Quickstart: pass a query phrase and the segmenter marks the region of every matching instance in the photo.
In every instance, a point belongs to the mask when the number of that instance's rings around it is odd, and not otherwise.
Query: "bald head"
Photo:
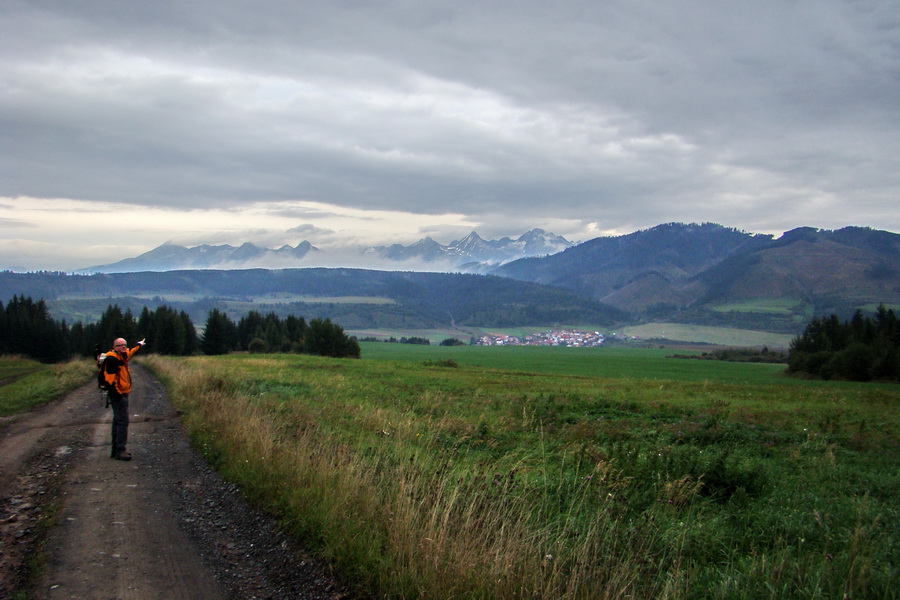
[[[118,351],[123,351],[127,349],[127,341],[123,338],[118,338],[114,340],[114,349]]]

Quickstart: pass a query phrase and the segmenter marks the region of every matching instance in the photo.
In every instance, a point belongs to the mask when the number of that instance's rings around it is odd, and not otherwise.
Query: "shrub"
[[[263,339],[259,338],[255,338],[250,341],[248,348],[249,353],[268,353],[269,349],[268,345]]]
[[[841,351],[834,354],[828,364],[829,376],[836,378],[857,381],[866,381],[870,379],[870,369],[873,363],[873,354],[869,346],[861,343],[856,343]]]

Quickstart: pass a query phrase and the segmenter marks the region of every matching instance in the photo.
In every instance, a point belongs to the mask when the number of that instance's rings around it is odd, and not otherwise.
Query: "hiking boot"
[[[124,461],[128,461],[132,460],[132,456],[130,453],[126,452],[122,452],[112,456],[113,459],[118,460]]]

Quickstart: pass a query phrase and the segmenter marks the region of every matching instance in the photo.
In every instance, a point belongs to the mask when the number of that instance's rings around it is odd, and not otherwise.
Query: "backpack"
[[[110,386],[105,376],[105,360],[108,356],[104,354],[98,357],[97,362],[97,375],[96,373],[98,388],[103,391],[108,391]]]
[[[107,376],[106,360],[110,358],[109,354],[99,354],[97,361],[97,375],[96,373],[98,388],[102,391],[111,391],[114,387],[114,378],[111,382]]]

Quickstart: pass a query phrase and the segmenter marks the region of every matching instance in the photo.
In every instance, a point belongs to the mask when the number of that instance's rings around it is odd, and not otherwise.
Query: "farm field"
[[[434,345],[438,345],[443,340],[449,338],[454,338],[459,339],[467,344],[471,335],[459,332],[460,330],[447,327],[445,328],[415,329],[381,329],[375,328],[347,330],[344,332],[359,339],[369,338],[386,339],[393,337],[397,339],[403,338],[416,337],[427,339]]]
[[[734,303],[720,305],[712,307],[712,310],[719,312],[746,312],[788,315],[800,313],[804,314],[808,319],[812,318],[813,314],[812,308],[800,300],[780,298],[759,298],[757,299]]]
[[[787,348],[794,336],[787,334],[723,327],[694,325],[675,323],[648,323],[646,324],[619,327],[613,330],[589,324],[535,327],[495,328],[471,328],[464,332],[458,329],[410,330],[348,330],[348,333],[361,338],[371,336],[380,338],[397,337],[424,337],[437,344],[444,339],[454,337],[468,344],[469,337],[477,337],[484,334],[503,334],[513,336],[523,336],[552,329],[561,330],[599,331],[608,336],[615,334],[628,337],[635,336],[645,342],[664,339],[675,342],[740,347],[758,347],[767,346],[771,349]]]
[[[293,533],[318,549],[345,576],[384,598],[896,598],[900,546],[900,481],[897,407],[900,386],[804,381],[783,378],[780,366],[666,359],[664,350],[442,347],[365,343],[361,361],[278,355],[142,359],[167,382],[189,430],[210,460],[258,501],[280,516]]]
[[[428,346],[408,344],[364,342],[360,344],[363,358],[375,360],[393,360],[414,363],[428,361],[451,360],[465,366],[540,373],[600,377],[731,383],[784,383],[788,385],[806,385],[805,381],[783,377],[785,364],[733,363],[717,361],[699,361],[667,358],[676,352],[671,349],[622,347],[582,348],[515,346],[499,347],[475,346]],[[677,350],[680,355],[692,352]]]
[[[662,339],[684,342],[703,343],[727,346],[750,347],[758,347],[767,346],[771,349],[781,348],[786,349],[795,336],[791,335],[741,329],[683,324],[679,323],[651,323],[640,325],[622,327],[621,333],[627,336],[635,336],[645,340]]]

